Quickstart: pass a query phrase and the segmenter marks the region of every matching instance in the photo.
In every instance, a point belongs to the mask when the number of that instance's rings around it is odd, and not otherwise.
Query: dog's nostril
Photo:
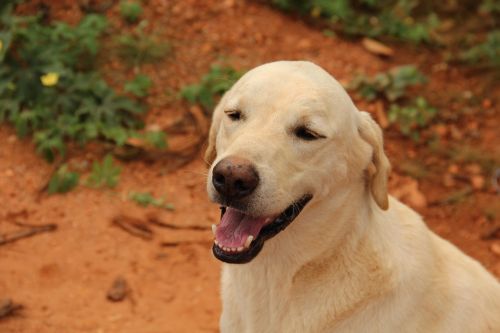
[[[247,185],[245,184],[243,180],[239,179],[235,181],[234,186],[236,190],[240,192],[244,192],[248,190],[249,189]]]
[[[221,174],[215,174],[214,176],[214,180],[217,185],[224,185],[225,181],[225,177]]]

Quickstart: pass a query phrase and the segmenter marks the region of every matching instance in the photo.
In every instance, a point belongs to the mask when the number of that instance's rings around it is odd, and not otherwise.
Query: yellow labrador
[[[222,216],[219,225],[213,227],[215,238],[212,253],[223,262],[222,289],[223,310],[220,325],[222,333],[387,332],[468,332],[473,333],[500,332],[500,283],[477,262],[429,230],[417,213],[387,194],[387,181],[390,165],[384,152],[381,130],[366,112],[359,111],[341,85],[324,70],[310,62],[280,61],[259,66],[245,74],[224,96],[214,112],[206,158],[211,162],[207,187],[211,200],[222,205]]]

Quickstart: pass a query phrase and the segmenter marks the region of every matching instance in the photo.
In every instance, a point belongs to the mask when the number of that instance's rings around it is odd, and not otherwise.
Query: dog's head
[[[389,163],[383,151],[382,134],[380,129],[367,113],[358,111],[349,96],[338,82],[324,70],[312,63],[299,61],[280,61],[259,66],[245,74],[224,96],[214,111],[206,157],[211,166],[209,171],[207,187],[211,200],[222,205],[221,223],[214,228],[215,242],[213,249],[215,256],[224,262],[241,263],[250,261],[258,254],[266,240],[280,232],[297,217],[310,200],[321,200],[335,195],[338,190],[357,184],[366,183],[366,187],[374,201],[382,210],[388,208],[387,181]]]

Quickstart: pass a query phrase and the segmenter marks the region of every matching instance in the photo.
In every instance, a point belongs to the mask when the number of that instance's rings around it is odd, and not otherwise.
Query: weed
[[[137,1],[123,0],[120,4],[120,15],[129,23],[133,23],[137,22],[143,11],[141,4]]]
[[[141,21],[131,33],[122,35],[116,38],[117,47],[118,51],[118,55],[132,66],[137,66],[144,63],[150,63],[158,61],[162,59],[170,52],[171,48],[170,44],[160,40],[157,36],[148,34],[144,30],[148,23],[147,21]]]
[[[419,96],[412,101],[411,104],[402,106],[395,104],[391,104],[388,114],[388,119],[390,123],[397,123],[399,129],[403,135],[408,136],[415,141],[420,140],[419,129],[426,127],[437,114],[437,109],[429,105],[425,98]]]
[[[200,83],[186,86],[181,91],[181,96],[191,103],[199,103],[204,109],[207,112],[211,111],[215,105],[216,101],[241,77],[243,73],[236,70],[231,67],[216,65],[212,65],[209,72],[202,77]]]
[[[404,66],[396,67],[386,72],[380,73],[372,77],[368,77],[364,75],[357,75],[349,85],[348,89],[357,90],[366,100],[371,101],[381,97],[391,102],[393,102],[405,96],[408,88],[425,83],[427,80],[425,76],[413,65],[408,65]]]
[[[52,176],[48,184],[47,190],[49,194],[60,193],[65,193],[70,191],[78,185],[79,181],[79,173],[69,171],[67,165],[63,164]]]
[[[14,14],[14,5],[8,2],[0,5],[0,101],[0,122],[6,121],[13,125],[21,138],[31,134],[37,149],[48,161],[52,161],[59,155],[64,157],[67,141],[72,141],[82,144],[95,139],[105,139],[117,145],[123,144],[130,135],[143,126],[140,116],[143,110],[137,102],[129,98],[117,95],[93,68],[99,48],[99,39],[106,26],[105,18],[98,15],[86,15],[77,26],[73,27],[61,22],[55,22],[49,25],[43,25],[38,17],[21,17]]]
[[[118,184],[119,178],[121,172],[121,168],[113,164],[113,160],[112,156],[107,154],[101,163],[94,161],[91,172],[89,176],[86,181],[86,185],[97,188],[104,187],[104,186],[112,188]]]
[[[151,80],[147,75],[139,74],[135,76],[135,77],[132,81],[128,82],[124,85],[124,91],[128,92],[136,96],[141,98],[146,96],[147,95],[149,90],[152,85],[152,81]]]
[[[163,198],[155,198],[151,193],[147,192],[130,192],[129,195],[130,200],[131,200],[144,207],[151,206],[168,210],[173,210],[176,208],[170,203],[165,203],[165,199]]]
[[[489,32],[484,42],[475,45],[467,50],[460,53],[459,58],[462,61],[471,64],[480,64],[487,67],[493,67],[500,68],[500,31],[499,29]]]

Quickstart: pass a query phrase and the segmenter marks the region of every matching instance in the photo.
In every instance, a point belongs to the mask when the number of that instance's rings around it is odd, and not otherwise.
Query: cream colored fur
[[[500,332],[500,283],[477,262],[429,230],[417,213],[387,194],[387,179],[389,163],[383,151],[381,130],[367,113],[358,111],[340,84],[321,68],[309,62],[282,62],[262,65],[247,73],[223,98],[214,113],[207,156],[212,165],[229,155],[244,157],[254,163],[262,181],[250,201],[251,213],[261,216],[277,214],[307,192],[314,197],[298,217],[287,229],[266,242],[260,254],[247,265],[223,264],[222,291],[223,310],[220,322],[221,333],[368,332],[372,333],[409,332],[475,333]],[[304,123],[327,138],[305,142],[294,136],[293,128]],[[223,111],[239,110],[243,112],[241,121],[231,121]],[[207,189],[211,198],[215,200],[210,169]]]

